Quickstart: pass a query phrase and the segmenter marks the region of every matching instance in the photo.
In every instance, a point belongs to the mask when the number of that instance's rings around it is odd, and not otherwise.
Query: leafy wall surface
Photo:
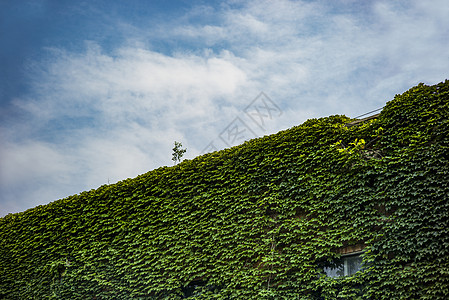
[[[204,155],[171,167],[163,167],[134,178],[76,195],[0,219],[0,298],[7,299],[338,299],[449,299],[449,293],[449,165],[449,80],[433,86],[418,85],[388,103],[378,118],[354,127],[344,126],[351,120],[343,115],[309,120],[302,125],[225,150]],[[343,247],[366,244],[363,256],[366,268],[352,276],[329,278],[322,269],[339,256]]]

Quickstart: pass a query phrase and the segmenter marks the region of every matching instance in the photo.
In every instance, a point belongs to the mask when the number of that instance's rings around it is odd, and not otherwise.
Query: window
[[[200,279],[198,281],[198,279],[191,282],[186,286],[182,288],[182,292],[183,294],[182,298],[194,297],[198,297],[200,296],[205,297],[205,292],[208,296],[211,293],[216,293],[220,288],[221,287],[212,284],[208,284],[207,282]]]
[[[204,281],[200,280],[197,280],[193,281],[188,285],[182,289],[182,290],[184,297],[182,298],[187,298],[193,296],[197,296],[201,295],[202,291],[202,289],[206,284]]]
[[[358,271],[362,269],[363,265],[361,254],[362,252],[352,253],[348,255],[344,255],[339,259],[335,261],[329,266],[324,267],[324,271],[327,276],[334,278],[344,276],[349,276],[354,274]]]

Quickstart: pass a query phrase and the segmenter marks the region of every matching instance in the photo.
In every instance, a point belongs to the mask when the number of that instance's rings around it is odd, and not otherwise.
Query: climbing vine
[[[134,178],[69,197],[0,219],[0,299],[339,299],[449,299],[449,165],[449,80],[433,86],[419,85],[389,101],[378,118],[350,127],[345,126],[351,119],[341,116],[313,119],[291,129],[246,142],[239,146],[186,160],[172,167],[163,167]],[[339,249],[358,244],[366,245],[363,259],[368,267],[352,276],[330,278],[323,273],[323,266],[340,256]]]

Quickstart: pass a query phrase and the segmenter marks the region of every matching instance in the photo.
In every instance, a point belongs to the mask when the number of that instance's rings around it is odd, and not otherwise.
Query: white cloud
[[[431,84],[445,80],[449,66],[448,43],[449,21],[446,17],[449,9],[444,1],[434,1],[433,5],[416,1],[376,1],[360,4],[360,12],[350,7],[355,1],[327,2],[291,1],[283,0],[228,3],[216,8],[201,6],[181,19],[151,27],[141,27],[121,22],[121,30],[129,33],[130,39],[119,48],[107,53],[96,41],[87,42],[85,51],[77,53],[55,48],[49,50],[49,60],[33,65],[31,94],[15,101],[17,109],[26,113],[26,121],[2,127],[2,161],[0,190],[5,191],[0,202],[9,203],[5,211],[34,206],[36,197],[48,201],[100,185],[136,175],[159,166],[171,164],[171,150],[174,139],[188,147],[187,157],[194,157],[211,141],[216,140],[221,131],[237,116],[245,117],[242,111],[262,90],[285,111],[280,118],[271,120],[262,134],[269,134],[304,122],[307,118],[338,114],[354,116],[382,106],[395,95],[422,81]],[[179,45],[170,52],[155,52],[152,43],[166,43],[172,46],[175,40]],[[215,22],[190,22],[200,16]],[[21,193],[19,186],[24,180],[31,183]],[[22,204],[13,207],[13,198]]]
[[[67,195],[57,188],[63,186],[65,187],[70,186],[71,177],[76,174],[72,172],[71,167],[70,156],[65,155],[58,146],[38,141],[29,140],[24,143],[13,143],[3,142],[0,151],[1,162],[0,175],[0,190],[2,191],[0,197],[0,213],[3,215],[11,211],[15,211],[30,207],[29,203],[34,205],[48,203],[48,202]],[[29,199],[15,199],[18,195]],[[38,189],[39,193],[35,193]]]
[[[69,166],[64,163],[64,156],[56,149],[54,145],[37,141],[29,141],[24,144],[20,143],[16,144],[8,143],[2,144],[1,152],[2,162],[2,167],[0,170],[0,176],[2,184],[7,186],[16,184],[19,182],[39,181],[40,177],[45,177],[51,176],[56,173],[64,174],[69,172]]]

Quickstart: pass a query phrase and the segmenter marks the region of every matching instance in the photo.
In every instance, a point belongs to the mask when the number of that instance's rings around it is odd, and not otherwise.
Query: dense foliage
[[[350,120],[342,115],[310,120],[294,128],[247,142],[242,145],[185,161],[173,167],[163,167],[134,178],[76,195],[0,219],[0,299],[11,299],[209,299],[449,299],[449,165],[449,81],[433,86],[418,85],[388,103],[378,118],[352,127],[345,126]],[[323,266],[339,256],[339,248],[365,243],[364,259],[368,267],[352,276],[330,278],[323,273]]]

